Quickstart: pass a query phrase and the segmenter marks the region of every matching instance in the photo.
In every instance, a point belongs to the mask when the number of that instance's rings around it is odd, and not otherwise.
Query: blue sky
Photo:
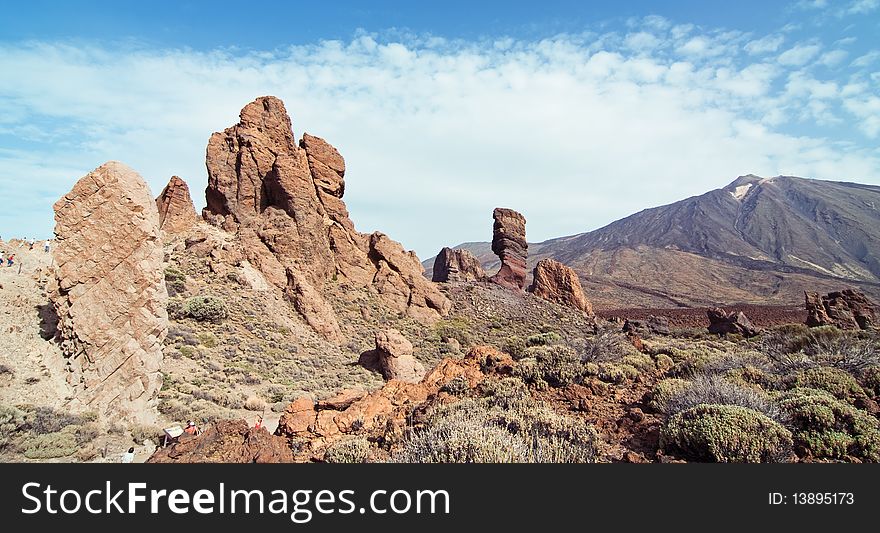
[[[880,184],[880,0],[795,0],[786,2],[377,2],[265,2],[249,6],[239,2],[3,2],[0,36],[0,236],[49,236],[53,226],[51,205],[83,175],[108,159],[119,159],[142,173],[156,195],[173,173],[189,181],[197,204],[203,204],[205,146],[210,133],[234,124],[239,108],[260,94],[274,94],[285,100],[298,136],[304,131],[324,137],[339,149],[348,162],[346,202],[360,231],[382,230],[427,258],[442,246],[490,238],[492,207],[503,205],[525,213],[531,241],[591,230],[641,209],[720,187],[742,174],[792,175]]]

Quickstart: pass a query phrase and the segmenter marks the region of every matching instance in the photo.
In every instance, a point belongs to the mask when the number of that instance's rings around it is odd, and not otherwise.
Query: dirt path
[[[4,265],[0,268],[0,365],[9,372],[0,370],[0,404],[15,405],[28,404],[38,406],[63,407],[70,394],[70,388],[64,380],[63,358],[57,345],[41,338],[41,308],[49,303],[45,291],[48,271],[52,261],[51,255],[38,246],[31,252],[26,245],[14,242],[0,244],[4,258],[14,252],[16,261],[12,267]]]

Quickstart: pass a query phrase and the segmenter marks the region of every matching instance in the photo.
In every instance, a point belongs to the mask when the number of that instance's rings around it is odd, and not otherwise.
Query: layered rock
[[[432,280],[435,282],[460,282],[483,281],[486,279],[486,274],[477,258],[469,251],[465,249],[452,249],[448,247],[444,247],[436,257],[432,271]]]
[[[270,434],[265,428],[252,428],[243,420],[220,420],[209,426],[201,435],[195,436],[184,434],[179,438],[179,442],[171,446],[157,450],[146,462],[150,463],[288,463],[294,461],[294,457],[286,439]]]
[[[331,279],[363,287],[372,287],[391,308],[428,323],[448,313],[451,303],[434,285],[422,276],[424,270],[414,253],[404,251],[400,244],[380,233],[365,235],[356,231],[342,199],[345,188],[345,163],[338,151],[321,138],[305,134],[299,143],[295,142],[290,119],[280,99],[268,96],[259,98],[242,109],[239,124],[211,136],[207,150],[208,185],[206,193],[205,219],[239,236],[245,258],[262,273],[269,282],[286,290],[296,308],[313,328],[331,341],[341,342],[341,334],[331,307],[324,298],[323,287]]]
[[[334,398],[316,403],[308,398],[300,398],[288,405],[281,417],[275,434],[304,445],[299,460],[320,459],[321,451],[331,444],[350,434],[355,434],[391,445],[400,442],[405,435],[408,417],[417,409],[432,401],[443,402],[449,395],[440,391],[444,386],[454,380],[463,380],[471,388],[475,387],[488,375],[510,375],[514,364],[510,357],[490,347],[480,346],[474,348],[462,359],[447,358],[443,360],[417,383],[409,383],[393,379],[374,392],[346,391]]]
[[[707,310],[707,314],[710,324],[707,329],[710,333],[721,334],[739,334],[745,337],[751,337],[759,334],[759,329],[755,327],[742,311],[729,311],[719,308],[711,308]]]
[[[533,281],[528,290],[537,296],[547,300],[574,307],[589,315],[593,315],[592,305],[586,298],[577,274],[574,270],[559,262],[548,258],[538,262],[533,272]]]
[[[526,262],[528,246],[525,235],[525,228],[526,220],[521,214],[513,210],[504,208],[496,208],[493,212],[494,223],[493,230],[492,250],[501,260],[500,270],[488,280],[509,289],[522,290],[525,286]]]
[[[161,230],[167,234],[184,234],[195,224],[198,218],[186,182],[177,176],[173,176],[156,200],[159,216],[159,225]]]
[[[91,407],[109,414],[133,418],[149,419],[152,403],[161,385],[162,348],[168,325],[162,249],[156,204],[143,177],[119,162],[108,162],[79,180],[70,192],[55,203],[55,279],[50,296],[58,318],[58,332],[69,371],[68,381],[74,386],[77,398]]]
[[[878,326],[878,318],[880,311],[863,293],[850,289],[837,292],[832,292],[823,296],[813,292],[805,292],[805,303],[808,316],[806,324],[811,327],[831,325],[843,329],[867,329]]]

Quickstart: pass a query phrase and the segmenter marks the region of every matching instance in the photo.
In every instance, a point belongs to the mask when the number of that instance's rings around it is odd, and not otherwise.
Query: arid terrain
[[[670,224],[649,236],[641,229],[659,226],[630,219],[621,231],[563,239],[566,255],[554,244],[528,245],[525,218],[512,208],[496,208],[485,230],[495,262],[462,250],[445,250],[427,274],[416,256],[384,233],[358,233],[343,201],[347,176],[343,156],[325,140],[305,133],[297,140],[282,101],[262,96],[242,109],[239,123],[209,137],[207,208],[196,214],[186,181],[174,176],[164,190],[150,192],[140,174],[120,163],[108,162],[81,179],[55,204],[56,234],[49,254],[19,241],[0,243],[0,251],[17,253],[16,266],[0,268],[0,459],[7,461],[116,461],[132,445],[138,462],[773,462],[880,462],[880,315],[876,306],[876,240],[870,229],[840,215],[827,215],[839,242],[820,257],[805,248],[814,234],[804,215],[855,212],[861,193],[877,194],[874,188],[775,179],[781,189],[760,193],[775,183],[745,177],[712,196],[653,213]],[[802,199],[784,236],[789,255],[771,257],[760,230],[768,213],[791,214],[777,207],[781,197]],[[724,255],[723,224],[708,224],[705,205],[717,205],[751,243],[736,261]],[[163,446],[163,429],[194,421],[202,432]],[[706,236],[698,244],[660,242],[678,234]],[[791,264],[793,255],[829,271],[823,274]],[[822,207],[806,208],[808,193],[825,197]],[[615,264],[608,279],[587,265]],[[849,193],[845,201],[831,201],[826,190]],[[630,234],[627,244],[608,236]]]

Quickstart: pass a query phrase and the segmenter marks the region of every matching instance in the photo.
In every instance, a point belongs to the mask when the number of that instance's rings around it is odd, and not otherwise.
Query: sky
[[[67,2],[33,1],[0,4],[0,237],[50,237],[54,226],[52,206],[81,177],[108,160],[121,160],[144,176],[156,196],[173,174],[187,180],[198,209],[204,205],[205,149],[210,134],[237,123],[239,109],[258,96],[272,94],[284,100],[298,137],[305,131],[333,143],[347,160],[345,201],[358,231],[381,230],[425,259],[447,245],[491,239],[492,208],[509,207],[524,213],[531,242],[593,230],[632,213],[723,187],[741,174],[788,175],[880,185],[880,0],[699,1],[387,2],[229,2],[225,1]]]

